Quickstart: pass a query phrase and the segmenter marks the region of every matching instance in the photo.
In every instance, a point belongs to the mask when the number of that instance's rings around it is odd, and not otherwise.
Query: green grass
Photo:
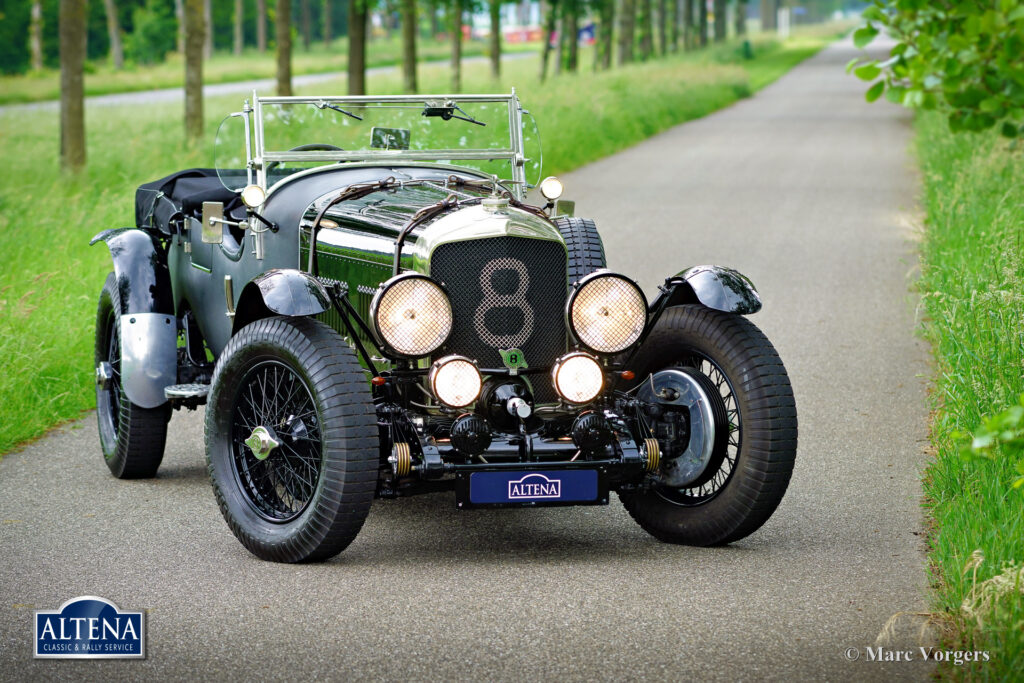
[[[130,65],[118,72],[106,61],[90,63],[85,79],[85,89],[87,96],[165,88],[181,87],[184,72],[183,57],[177,53],[171,53],[165,62],[154,65]],[[261,55],[255,48],[247,48],[240,56],[221,51],[204,63],[204,82],[208,84],[232,82],[276,77],[275,53],[272,49]],[[59,69],[45,69],[40,72],[14,76],[0,76],[0,104],[22,103],[58,99],[60,95]],[[347,38],[340,38],[327,47],[322,43],[313,43],[308,53],[299,44],[294,46],[292,65],[294,75],[341,72],[347,68]],[[380,38],[368,42],[367,63],[370,67],[395,65],[401,63],[401,45],[397,36],[390,39]],[[451,45],[443,41],[421,39],[417,47],[418,58],[423,62],[448,59]],[[487,55],[488,45],[482,41],[466,41],[463,47],[465,57]],[[507,44],[504,52],[532,52],[538,50],[538,44]]]
[[[933,348],[936,364],[932,439],[937,456],[926,473],[925,492],[935,524],[930,556],[940,611],[956,614],[973,584],[973,573],[963,573],[972,552],[979,548],[986,558],[976,574],[978,583],[999,573],[1005,562],[1024,562],[1024,491],[1009,488],[1015,476],[1009,460],[966,462],[960,458],[952,432],[970,432],[982,417],[1012,404],[1024,390],[1024,263],[1022,256],[1024,225],[1024,154],[1009,151],[1007,142],[991,134],[950,134],[941,116],[925,114],[917,121],[917,146],[924,179],[924,207],[928,216],[923,251],[923,275],[920,282],[927,319],[925,329]],[[1012,678],[1024,671],[1024,593],[1001,602],[981,630],[972,620],[956,618],[960,638],[968,649],[990,650],[992,661],[959,672],[949,667],[947,674],[993,680]]]
[[[132,225],[135,186],[183,168],[212,165],[212,141],[221,116],[241,105],[239,97],[208,99],[205,142],[192,150],[183,146],[182,105],[123,108],[104,107],[88,109],[88,167],[78,178],[59,173],[57,113],[16,111],[0,114],[0,147],[5,162],[0,166],[0,357],[5,361],[0,377],[0,454],[95,406],[91,359],[96,298],[111,262],[104,246],[87,247],[88,238],[106,228]],[[835,31],[797,40],[784,46],[763,39],[755,44],[756,59],[744,62],[735,43],[594,75],[589,69],[590,54],[585,56],[586,71],[538,82],[536,57],[506,63],[501,83],[491,81],[486,64],[466,65],[465,91],[507,91],[514,86],[541,126],[546,173],[564,172],[622,149],[674,125],[729,105],[779,76],[835,37]],[[442,66],[422,68],[423,91],[444,91],[449,73]],[[368,84],[377,93],[400,92],[398,75],[373,77]],[[319,92],[345,92],[343,81],[316,86]]]

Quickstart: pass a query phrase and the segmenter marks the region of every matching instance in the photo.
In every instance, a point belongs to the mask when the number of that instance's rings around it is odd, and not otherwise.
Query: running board
[[[189,383],[191,384],[183,384],[171,385],[164,388],[164,395],[173,408],[179,408],[184,407],[191,410],[201,405],[205,405],[209,391],[209,384]]]

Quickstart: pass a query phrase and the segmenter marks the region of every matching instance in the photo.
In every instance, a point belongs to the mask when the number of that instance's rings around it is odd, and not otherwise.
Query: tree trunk
[[[501,30],[501,0],[489,0],[490,20],[491,29],[490,44],[490,52],[491,72],[492,78],[499,79],[501,74],[502,35]]]
[[[416,93],[418,89],[417,84],[417,58],[416,51],[418,19],[416,0],[401,0],[402,59],[403,86],[406,93]]]
[[[32,71],[40,71],[43,67],[42,38],[42,9],[41,0],[34,0],[31,7],[30,34],[29,41],[30,45],[31,67]]]
[[[436,39],[441,32],[442,28],[438,16],[439,13],[437,4],[429,4],[430,10],[430,37]]]
[[[333,38],[333,17],[331,0],[323,0],[323,32],[322,36],[326,50],[330,48]]]
[[[543,33],[544,41],[542,52],[540,79],[542,83],[545,80],[551,51],[551,42],[554,36],[556,30],[557,22],[558,0],[548,0],[547,5],[547,13],[545,16],[545,25]]]
[[[777,6],[777,0],[760,0],[761,31],[777,30],[776,14]]]
[[[557,77],[561,73],[565,65],[565,53],[566,37],[565,24],[566,20],[565,15],[565,7],[563,3],[562,16],[558,17],[556,30],[558,38],[554,73]]]
[[[747,0],[737,0],[735,7],[735,29],[737,37],[746,35],[746,17],[748,8],[747,5]]]
[[[213,52],[213,33],[212,10],[212,0],[204,0],[203,13],[204,11],[204,31],[205,29],[203,51],[204,55],[204,59],[211,59]]]
[[[202,92],[203,78],[202,74],[205,37],[206,29],[204,17],[204,0],[184,0],[185,54],[185,119],[186,137],[191,143],[200,140],[203,134],[203,99]]]
[[[663,56],[668,53],[668,0],[658,0],[657,12],[658,14],[658,49],[659,55]]]
[[[705,0],[698,0],[699,8],[699,45],[704,48],[708,42],[708,20],[707,5]]]
[[[694,11],[694,0],[682,0],[683,4],[683,42],[684,50],[688,51],[694,49]]]
[[[367,22],[367,10],[364,0],[348,0],[348,87],[349,95],[365,95],[366,26]]]
[[[639,34],[641,57],[642,60],[648,60],[651,56],[653,51],[652,20],[652,0],[639,0],[640,5],[639,10],[639,17],[640,27]]]
[[[574,73],[578,71],[578,52],[579,42],[578,38],[579,28],[579,0],[573,0],[568,4],[569,13],[565,25],[565,34],[568,50],[568,57],[566,67],[568,71]]]
[[[265,53],[267,49],[267,0],[257,0],[257,48],[259,53]]]
[[[452,92],[458,93],[461,88],[461,65],[463,4],[462,0],[452,0],[450,11],[451,57],[450,65],[452,81]]]
[[[727,0],[714,0],[714,42],[721,42],[725,41],[727,36]]]
[[[124,61],[120,27],[115,0],[104,0],[103,4],[105,10],[110,49],[110,54],[113,66],[115,70],[119,70],[123,69]]]
[[[601,8],[601,35],[600,37],[602,49],[601,56],[601,69],[607,70],[611,68],[612,61],[614,28],[615,18],[615,0],[603,0]]]
[[[86,157],[84,115],[84,81],[83,70],[86,53],[86,0],[60,0],[59,11],[59,35],[61,75],[60,125],[61,139],[60,155],[62,169],[77,171],[85,165]]]
[[[622,0],[620,19],[619,44],[619,64],[624,65],[632,62],[634,57],[635,23],[636,15],[636,0]]]
[[[312,20],[310,4],[310,0],[300,0],[300,4],[302,28],[302,35],[304,51],[309,52],[311,48],[312,36]]]
[[[669,0],[669,49],[673,53],[678,52],[679,48],[680,26],[680,0]]]
[[[175,0],[175,15],[177,23],[177,52],[182,55],[184,54],[185,46],[184,6],[183,4],[183,0]]]
[[[275,17],[277,62],[277,96],[292,96],[291,71],[291,54],[292,50],[291,35],[291,0],[277,0]]]
[[[242,55],[244,37],[244,0],[235,0],[234,13],[234,30],[233,51],[235,55]]]

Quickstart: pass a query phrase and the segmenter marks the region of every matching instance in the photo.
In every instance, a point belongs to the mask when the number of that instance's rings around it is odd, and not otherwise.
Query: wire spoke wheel
[[[364,374],[353,351],[336,331],[314,319],[273,316],[250,323],[234,335],[217,360],[206,413],[206,446],[208,469],[220,510],[234,535],[248,550],[262,559],[281,562],[321,561],[339,553],[356,537],[369,511],[375,491],[380,453],[375,411]]]
[[[110,365],[112,372],[111,380],[106,388],[100,390],[105,394],[113,423],[113,429],[116,434],[118,428],[117,419],[121,399],[120,372],[120,344],[118,328],[115,319],[111,316],[108,323],[108,330],[109,342],[107,354],[107,361]]]
[[[697,351],[693,351],[672,366],[702,376],[709,403],[709,408],[717,417],[712,454],[705,470],[693,483],[682,487],[674,487],[669,484],[657,484],[654,489],[663,499],[678,505],[691,506],[705,503],[720,493],[729,481],[735,470],[741,446],[742,427],[738,404],[731,382],[719,366],[707,356]],[[663,466],[686,445],[687,439],[682,439],[683,445],[659,438],[663,456]]]
[[[108,277],[100,294],[96,321],[94,361],[96,374],[96,401],[99,438],[105,462],[114,476],[124,479],[154,477],[162,460],[170,411],[168,404],[149,409],[133,404],[123,390],[120,335],[121,297],[115,276],[112,272]]]
[[[238,484],[255,510],[269,521],[286,522],[301,514],[313,498],[321,474],[322,446],[319,415],[308,387],[292,369],[279,361],[264,361],[251,368],[240,384],[234,405],[232,425],[233,465]],[[246,442],[258,427],[270,428],[280,444],[267,456],[260,458]]]
[[[747,318],[688,303],[667,309],[635,358],[637,378],[637,396],[655,408],[647,413],[652,429],[662,449],[662,464],[644,488],[619,491],[622,502],[633,518],[654,537],[667,542],[704,546],[730,543],[751,534],[769,519],[785,494],[795,461],[797,437],[796,407],[787,373],[772,344]],[[652,383],[648,392],[640,382]]]

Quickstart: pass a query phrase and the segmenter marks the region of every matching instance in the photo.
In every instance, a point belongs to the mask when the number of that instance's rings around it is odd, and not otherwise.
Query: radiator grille
[[[433,251],[430,276],[444,284],[452,302],[454,320],[452,333],[445,344],[435,355],[455,353],[476,359],[482,367],[504,367],[499,349],[519,348],[531,369],[549,367],[566,350],[566,331],[564,321],[564,308],[567,295],[567,261],[565,247],[557,241],[505,236],[443,244]],[[530,376],[538,402],[554,402],[557,398],[547,374]]]

